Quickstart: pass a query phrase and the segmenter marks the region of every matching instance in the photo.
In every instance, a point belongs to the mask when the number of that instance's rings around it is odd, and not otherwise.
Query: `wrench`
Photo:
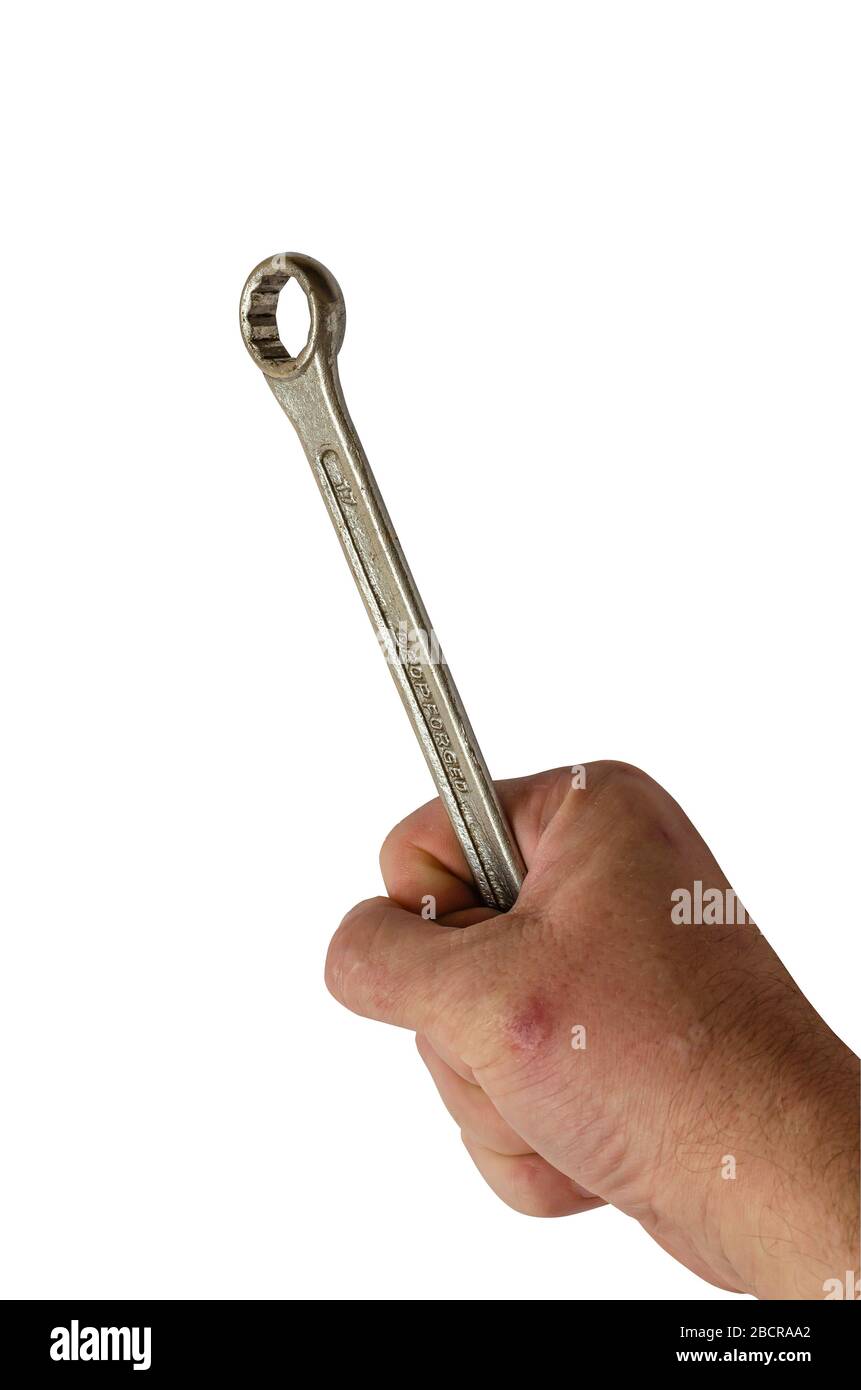
[[[296,253],[264,259],[248,276],[240,301],[240,324],[246,347],[300,438],[417,737],[484,904],[505,912],[515,901],[526,870],[465,711],[343,399],[336,359],[344,337],[345,307],[341,290],[331,273],[315,259]],[[310,314],[309,339],[296,357],[291,357],[278,336],[276,309],[279,293],[292,277],[307,296]]]

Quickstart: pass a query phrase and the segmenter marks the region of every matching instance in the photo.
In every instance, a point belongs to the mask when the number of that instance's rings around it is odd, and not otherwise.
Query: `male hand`
[[[716,861],[677,803],[646,774],[622,763],[587,764],[584,787],[574,787],[568,768],[502,783],[498,787],[529,873],[514,909],[502,916],[480,906],[456,837],[438,800],[418,809],[388,836],[380,857],[388,895],[361,903],[347,915],[330,945],[326,980],[333,995],[357,1014],[416,1030],[418,1047],[475,1163],[493,1190],[517,1211],[545,1216],[574,1214],[609,1202],[639,1221],[662,1247],[696,1273],[722,1288],[774,1298],[824,1298],[824,1281],[861,1268],[858,1250],[858,1062],[817,1014],[754,925],[682,925],[671,919],[675,889],[731,890]],[[436,921],[420,915],[428,898],[436,901]]]

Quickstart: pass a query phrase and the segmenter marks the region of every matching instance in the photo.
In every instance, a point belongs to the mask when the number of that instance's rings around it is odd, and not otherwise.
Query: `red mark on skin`
[[[538,995],[530,997],[523,1006],[512,1013],[506,1021],[506,1031],[511,1041],[518,1050],[533,1052],[538,1049],[547,1039],[551,1030],[551,1022],[548,1010],[543,999]]]

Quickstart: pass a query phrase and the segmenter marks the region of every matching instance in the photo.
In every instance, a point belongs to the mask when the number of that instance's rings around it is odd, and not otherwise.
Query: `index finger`
[[[424,899],[432,897],[437,918],[483,907],[460,844],[439,798],[427,803],[400,822],[385,839],[380,855],[380,864],[388,895],[410,911],[421,912]],[[571,785],[571,769],[564,767],[526,777],[503,780],[495,785],[526,863],[530,864],[542,832],[560,806]]]

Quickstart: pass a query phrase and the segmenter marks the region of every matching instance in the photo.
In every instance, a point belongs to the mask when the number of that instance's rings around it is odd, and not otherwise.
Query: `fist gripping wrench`
[[[339,286],[330,272],[316,260],[299,254],[270,256],[250,273],[241,295],[240,324],[246,347],[299,436],[415,732],[484,904],[505,911],[513,905],[525,874],[524,864],[453,680],[440,651],[426,611],[344,401],[336,362],[345,329],[345,305]],[[307,296],[311,328],[306,344],[296,357],[289,356],[278,335],[276,308],[280,291],[293,277]]]

